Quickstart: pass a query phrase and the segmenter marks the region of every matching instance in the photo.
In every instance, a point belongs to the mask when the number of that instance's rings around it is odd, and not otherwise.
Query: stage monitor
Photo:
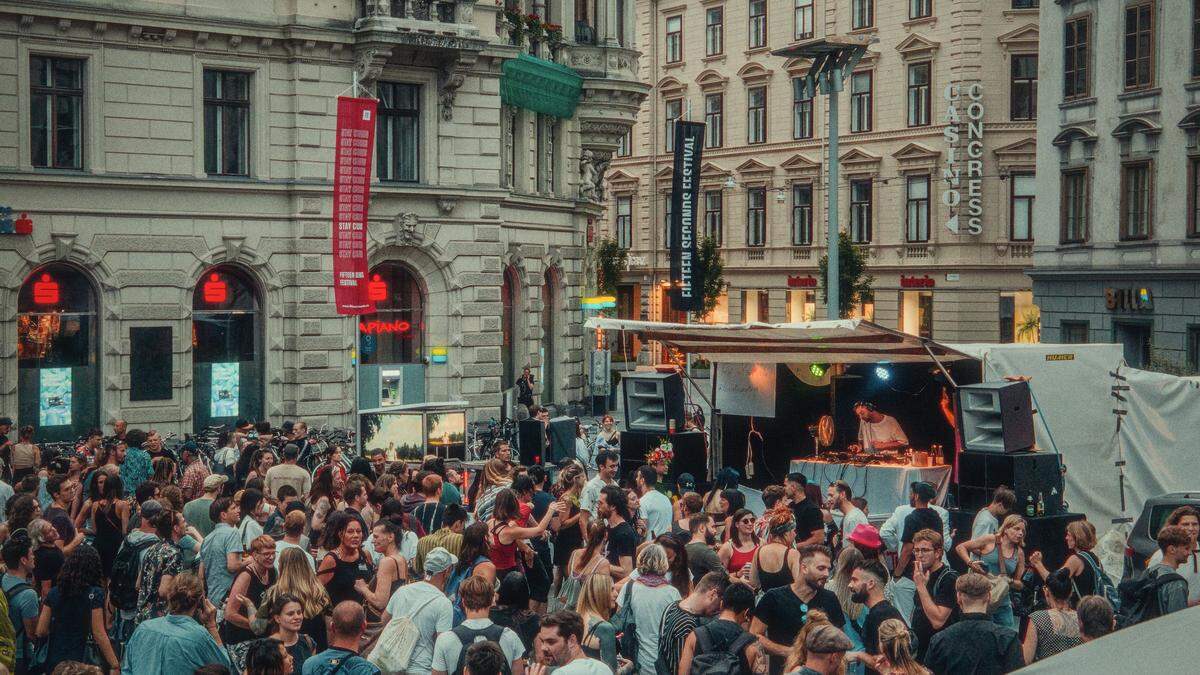
[[[622,381],[624,396],[625,424],[628,431],[655,432],[665,433],[683,429],[683,412],[684,396],[682,379],[678,373],[656,373],[636,372],[624,375]]]
[[[430,453],[446,459],[465,460],[465,444],[466,416],[465,412],[446,411],[444,412],[429,412],[425,414],[426,422],[426,436]]]
[[[547,464],[556,464],[563,459],[576,458],[577,419],[563,416],[550,419],[547,431],[549,438],[549,450],[544,460]]]
[[[958,389],[960,427],[965,450],[986,452],[1007,453],[1029,450],[1035,443],[1030,389],[1027,381],[1012,382],[1004,381],[962,386]]]
[[[384,450],[389,461],[421,461],[424,455],[425,439],[425,415],[421,412],[375,412],[360,414],[360,437],[363,454],[367,456],[375,449],[380,448]]]

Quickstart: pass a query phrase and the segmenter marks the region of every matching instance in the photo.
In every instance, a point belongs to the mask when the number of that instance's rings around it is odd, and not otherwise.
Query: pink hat
[[[883,547],[883,543],[878,531],[874,526],[859,523],[846,539],[867,548],[879,549]]]

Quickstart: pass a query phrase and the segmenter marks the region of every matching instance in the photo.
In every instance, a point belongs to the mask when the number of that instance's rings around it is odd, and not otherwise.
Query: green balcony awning
[[[565,119],[572,118],[581,95],[583,78],[569,67],[522,53],[515,59],[504,61],[500,86],[501,100],[505,104]]]

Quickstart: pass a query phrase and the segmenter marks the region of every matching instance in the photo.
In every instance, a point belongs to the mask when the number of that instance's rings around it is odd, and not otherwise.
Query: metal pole
[[[827,205],[827,237],[828,241],[827,258],[827,319],[835,320],[840,318],[839,234],[838,214],[839,180],[839,95],[842,85],[841,68],[835,65],[825,75],[825,87],[828,95],[829,115],[829,143]]]
[[[360,428],[360,412],[361,408],[360,393],[360,375],[361,361],[363,356],[361,352],[361,336],[360,323],[357,316],[352,316],[355,338],[353,349],[354,359],[354,403],[353,428],[355,432],[356,450],[360,457],[362,453]]]

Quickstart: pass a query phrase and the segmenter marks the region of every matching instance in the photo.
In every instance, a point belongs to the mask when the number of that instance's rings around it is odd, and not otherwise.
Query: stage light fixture
[[[875,374],[878,379],[884,381],[890,380],[891,373],[889,368],[885,366],[881,365],[875,367]]]
[[[811,363],[809,370],[811,374],[815,377],[819,378],[824,376],[828,368],[828,364]]]

